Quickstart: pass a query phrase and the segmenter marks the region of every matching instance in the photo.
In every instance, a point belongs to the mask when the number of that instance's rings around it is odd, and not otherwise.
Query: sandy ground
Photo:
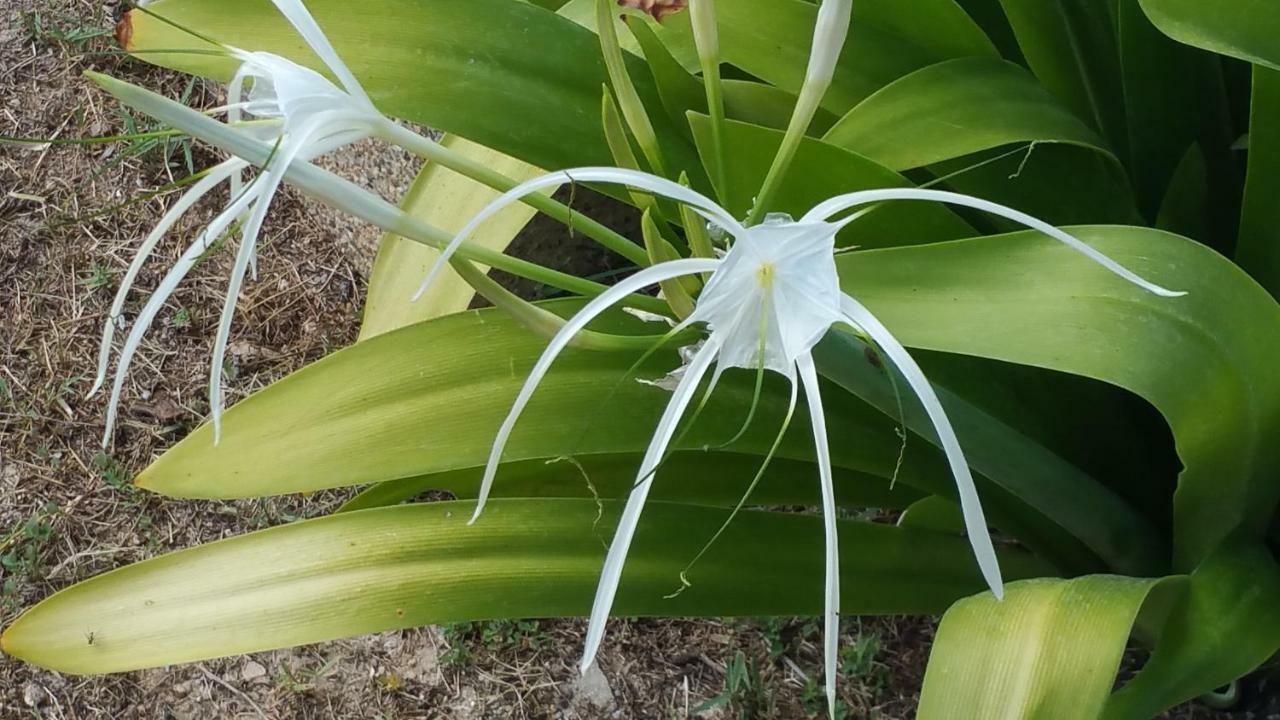
[[[0,146],[0,627],[47,594],[107,570],[167,551],[328,512],[350,492],[239,502],[185,502],[149,495],[130,486],[130,477],[201,421],[207,409],[204,378],[230,256],[216,252],[198,265],[153,326],[126,386],[120,431],[108,453],[98,447],[105,401],[87,398],[101,322],[135,246],[174,197],[133,200],[217,159],[197,146],[134,143],[88,146]],[[0,657],[0,718],[811,718],[820,708],[818,626],[809,619],[741,621],[632,621],[615,623],[598,673],[579,679],[575,666],[583,628],[581,621],[508,622],[418,629],[178,667],[94,678],[64,676]],[[233,346],[230,402],[353,340],[378,232],[285,191],[265,230],[259,280],[241,295]],[[217,89],[111,54],[110,27],[118,9],[114,3],[6,0],[0,21],[0,135],[48,138],[102,136],[150,127],[80,79],[85,67],[116,74],[206,107],[220,103]],[[842,695],[852,718],[910,718],[934,626],[930,619],[850,621],[844,639]],[[343,174],[394,199],[406,188],[417,167],[401,153],[365,145],[332,163]],[[178,251],[174,242],[142,274],[138,287],[152,288]],[[176,236],[192,232],[210,213],[207,207],[188,216]],[[542,244],[535,236],[524,248],[536,254]],[[1189,709],[1176,717],[1211,717]]]

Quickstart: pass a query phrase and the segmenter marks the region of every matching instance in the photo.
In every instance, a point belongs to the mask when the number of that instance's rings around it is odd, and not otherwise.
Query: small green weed
[[[24,11],[19,14],[21,24],[30,40],[48,43],[63,44],[79,47],[96,38],[112,34],[111,28],[89,23],[79,19],[62,16],[55,18],[39,11]]]
[[[440,661],[443,666],[450,667],[464,666],[475,658],[475,650],[482,648],[491,653],[513,650],[545,648],[551,644],[551,638],[536,620],[490,620],[492,621],[456,623],[441,626],[442,636],[449,648],[441,655]]]
[[[751,720],[758,717],[767,717],[773,714],[775,703],[771,686],[763,682],[754,659],[748,658],[742,651],[737,650],[726,665],[724,686],[721,693],[704,701],[694,708],[694,715],[715,708],[724,707],[735,711],[738,720]]]
[[[57,503],[49,502],[33,515],[0,539],[0,576],[4,577],[0,585],[0,604],[6,612],[16,610],[19,603],[19,584],[41,576],[41,559],[44,551],[53,536],[53,521],[60,509]]]
[[[113,273],[103,266],[96,262],[93,262],[90,267],[90,272],[89,276],[81,280],[81,284],[90,290],[95,290],[110,285]]]

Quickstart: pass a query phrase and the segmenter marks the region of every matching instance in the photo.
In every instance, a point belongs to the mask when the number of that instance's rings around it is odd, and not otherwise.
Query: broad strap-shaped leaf
[[[1280,70],[1280,15],[1273,4],[1264,0],[1215,0],[1211,3],[1200,0],[1141,0],[1142,8],[1161,31],[1178,41],[1210,51]]]
[[[113,571],[55,594],[19,618],[0,638],[2,651],[46,668],[80,674],[124,671],[289,646],[418,625],[482,619],[586,615],[620,506],[585,500],[493,500],[478,523],[467,525],[474,502],[445,502],[353,512],[291,524],[166,555]],[[681,586],[680,573],[724,519],[727,510],[651,502],[633,545],[614,608],[619,615],[696,616],[817,614],[822,606],[823,536],[819,517],[753,512],[742,512],[688,575],[692,584],[675,598],[665,597]],[[964,538],[931,532],[847,521],[841,522],[843,613],[931,613],[982,586]],[[1045,570],[1024,553],[1005,549],[1000,558],[1006,577],[1028,577]]]
[[[1123,97],[1112,5],[1114,0],[1000,0],[1028,64],[1043,86],[1105,138],[1114,152],[1121,157],[1126,156],[1126,138]]]
[[[1173,706],[1212,691],[1252,671],[1280,650],[1280,569],[1266,546],[1250,541],[1233,541],[1225,544],[1192,573],[1186,597],[1173,608],[1151,656],[1136,678],[1112,696],[1103,715],[1104,720],[1145,720]]]
[[[542,168],[607,164],[610,158],[598,120],[600,89],[606,75],[595,33],[540,7],[516,0],[381,0],[364,3],[355,11],[344,0],[312,0],[306,4],[382,112],[460,136]],[[268,0],[157,0],[146,9],[221,42],[250,50],[267,50],[321,68],[302,40]],[[135,11],[127,17],[131,33],[128,48],[147,62],[220,79],[227,79],[235,67],[232,61],[207,55],[153,52],[157,50],[209,49],[208,44],[149,15]],[[687,171],[696,186],[706,181],[692,147],[663,115],[653,111],[656,129],[672,172]],[[646,66],[641,59],[629,56],[628,68],[645,105],[656,112],[661,106]]]
[[[140,474],[137,484],[164,494],[187,497],[254,497],[400,479],[483,466],[500,424],[546,342],[494,309],[450,315],[371,338],[308,366],[230,408],[224,417],[221,442],[214,446],[208,425],[196,430]],[[566,350],[540,386],[506,448],[505,461],[544,460],[573,456],[643,452],[670,393],[638,382],[629,372],[639,353]],[[837,391],[828,402],[830,435],[858,439],[833,448],[836,466],[889,478],[900,444],[889,419],[856,399]],[[754,388],[753,372],[727,372],[705,410],[679,445],[686,450],[720,446],[734,437],[748,413]],[[783,379],[769,377],[755,421],[728,451],[762,456],[772,444],[786,411],[788,394]],[[903,467],[902,481],[912,484],[943,475],[945,465],[937,454],[921,453]],[[778,456],[808,462],[814,457],[804,422],[795,422]],[[653,332],[652,327],[619,313],[596,327],[619,332]],[[642,378],[657,378],[674,366],[675,352],[661,352],[636,373]],[[565,314],[581,306],[575,301],[556,301],[542,306]]]
[[[1238,268],[1206,247],[1162,232],[1140,228],[1086,227],[1073,230],[1077,236],[1143,276],[1189,294],[1181,298],[1161,299],[1119,282],[1058,243],[1026,233],[923,246],[869,251],[838,258],[843,285],[872,309],[908,346],[985,357],[1091,377],[1128,389],[1151,403],[1168,420],[1184,467],[1174,501],[1175,568],[1190,571],[1236,529],[1258,537],[1272,517],[1280,487],[1275,481],[1280,465],[1280,376],[1274,369],[1280,353],[1280,305]]]
[[[1040,86],[1027,71],[1011,63],[993,58],[976,57],[951,60],[921,69],[886,86],[849,111],[823,138],[827,142],[853,151],[895,170],[904,171],[1014,143],[1053,142],[1077,144],[1113,158],[1100,137]]]
[[[1243,208],[1236,252],[1236,261],[1275,296],[1280,297],[1280,189],[1280,71],[1255,65],[1254,72],[1248,155],[1248,167]]]
[[[1148,596],[1162,581],[1109,575],[1094,575],[1069,580],[1035,579],[1007,584],[1003,601],[996,600],[989,592],[960,600],[945,613],[933,643],[917,716],[920,720],[985,720],[998,717],[1008,720],[1096,720],[1109,697],[1132,626]],[[1163,581],[1176,586],[1181,578]]]
[[[474,289],[448,267],[416,302],[410,300],[440,255],[436,249],[386,233],[381,241],[369,283],[360,337],[364,339],[438,316],[466,310],[475,294]],[[456,232],[500,193],[439,165],[429,163],[420,172],[400,205],[404,211],[445,231]],[[460,154],[520,183],[543,173],[540,169],[456,136],[446,136],[440,143]],[[480,226],[468,241],[502,251],[537,212],[526,204],[515,204],[506,208]]]
[[[907,179],[882,165],[839,147],[813,138],[806,138],[798,148],[784,184],[780,187],[773,208],[798,218],[818,203],[837,193],[864,189],[911,186]],[[840,233],[839,244],[868,247],[924,243],[973,235],[973,229],[949,209],[936,205],[890,206],[877,209]],[[782,131],[731,120],[725,126],[725,144],[733,150],[726,157],[728,188],[718,188],[721,205],[737,216],[745,216],[754,200],[783,136]],[[697,145],[706,164],[713,158],[709,119],[704,115],[690,114],[689,119]]]

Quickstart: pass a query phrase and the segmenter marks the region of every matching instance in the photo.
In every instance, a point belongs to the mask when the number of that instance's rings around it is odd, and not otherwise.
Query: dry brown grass
[[[186,502],[149,495],[132,488],[128,478],[201,421],[207,409],[203,378],[230,257],[217,252],[199,265],[166,307],[147,339],[126,387],[120,427],[107,453],[98,448],[105,400],[86,397],[104,313],[137,241],[153,225],[171,197],[118,206],[186,174],[184,148],[138,150],[121,145],[0,147],[0,554],[10,559],[0,570],[0,627],[53,591],[115,567],[163,552],[330,511],[345,492],[238,502]],[[816,628],[808,621],[640,621],[616,622],[600,661],[613,699],[603,707],[590,705],[574,669],[584,629],[580,621],[477,625],[406,631],[184,666],[95,678],[64,676],[0,657],[0,718],[416,718],[687,717],[726,686],[726,668],[741,653],[754,681],[731,705],[701,713],[706,717],[794,718],[815,716],[819,659]],[[228,396],[229,403],[353,340],[377,233],[285,192],[280,197],[264,237],[259,282],[248,285],[239,301]],[[8,0],[0,26],[0,134],[69,139],[117,133],[127,128],[121,110],[79,76],[88,67],[123,76],[178,97],[189,88],[187,79],[126,59],[93,53],[110,48],[109,35],[82,37],[111,27],[115,6],[73,1]],[[841,686],[852,716],[889,719],[911,717],[933,629],[932,620],[880,620],[849,628],[843,646],[864,648],[873,637],[879,648]],[[337,162],[343,173],[393,198],[408,184],[414,165],[402,155],[365,147]],[[139,278],[139,288],[152,287],[178,250],[170,245]],[[198,83],[190,88],[193,105],[214,105],[218,89]],[[552,253],[535,231],[526,252]],[[183,221],[187,232],[209,217],[206,209]],[[197,146],[191,160],[199,168],[214,159]],[[583,263],[572,251],[560,265]],[[602,260],[594,255],[585,264],[600,269]]]

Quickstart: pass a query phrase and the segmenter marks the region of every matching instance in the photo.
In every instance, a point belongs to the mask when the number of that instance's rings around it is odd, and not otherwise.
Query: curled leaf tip
[[[127,51],[132,51],[133,26],[132,21],[132,10],[127,10],[121,17],[115,27],[114,35],[115,39],[121,48]]]

